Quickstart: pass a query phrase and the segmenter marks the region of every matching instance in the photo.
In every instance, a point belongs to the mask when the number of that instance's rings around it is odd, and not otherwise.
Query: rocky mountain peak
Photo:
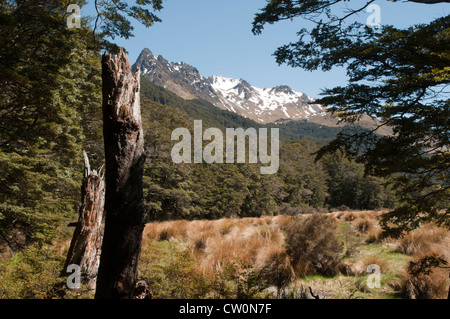
[[[140,56],[145,57],[149,56],[153,56],[152,51],[151,53],[150,49],[146,48],[144,48],[141,53]]]
[[[280,93],[291,94],[295,94],[294,92],[289,86],[285,85],[281,85],[273,88],[272,91],[274,93]]]
[[[133,66],[134,71],[139,65],[143,76],[154,83],[163,87],[185,99],[193,99],[197,98],[207,100],[219,108],[228,110],[262,123],[276,122],[281,119],[286,120],[294,120],[307,119],[325,112],[322,106],[308,103],[313,100],[304,93],[294,91],[288,86],[282,85],[267,89],[258,88],[253,86],[244,79],[229,78],[219,75],[215,75],[207,78],[201,75],[198,69],[184,62],[170,62],[161,56],[155,57],[149,49],[144,49]]]

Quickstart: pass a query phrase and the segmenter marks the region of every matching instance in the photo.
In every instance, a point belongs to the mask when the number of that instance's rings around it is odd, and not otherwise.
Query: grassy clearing
[[[410,278],[407,269],[409,262],[432,247],[434,252],[439,252],[447,257],[449,232],[429,225],[420,229],[421,234],[412,234],[400,240],[380,240],[378,218],[383,212],[372,211],[364,212],[345,211],[328,214],[304,215],[300,217],[282,216],[255,218],[165,222],[148,224],[144,232],[143,251],[141,257],[140,276],[148,279],[152,286],[155,298],[310,298],[314,295],[324,298],[416,298],[424,295],[433,298],[443,298],[448,288],[448,281],[442,272],[421,278]],[[372,274],[367,272],[367,266],[377,264],[381,269],[380,288],[369,288],[368,283]],[[436,277],[441,281],[439,286]]]
[[[296,217],[284,215],[256,218],[161,222],[149,224],[145,227],[138,275],[140,279],[147,279],[150,284],[154,298],[228,298],[314,298],[364,298],[373,299],[396,298],[447,298],[449,285],[449,268],[427,267],[427,258],[438,257],[446,262],[450,261],[450,231],[430,225],[425,225],[397,240],[381,239],[378,218],[382,212],[358,212],[348,211],[328,214],[301,215]],[[0,258],[0,298],[92,298],[93,294],[84,287],[77,291],[69,291],[65,285],[65,278],[60,276],[70,240],[64,237],[60,243],[51,247],[31,247],[17,254]],[[370,265],[378,265],[380,269],[380,287],[370,288],[368,284],[374,281],[373,274],[367,271]],[[416,272],[407,271],[411,263],[415,263]]]

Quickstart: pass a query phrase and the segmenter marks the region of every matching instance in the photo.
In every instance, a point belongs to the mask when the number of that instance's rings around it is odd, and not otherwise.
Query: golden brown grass
[[[179,221],[155,223],[148,224],[144,231],[144,240],[181,240],[187,243],[191,249],[191,253],[198,262],[198,265],[202,272],[212,274],[218,271],[222,271],[224,266],[237,260],[248,265],[258,264],[262,265],[271,263],[270,261],[264,260],[264,256],[268,258],[272,256],[280,257],[279,255],[266,253],[269,248],[272,252],[275,246],[281,249],[284,245],[284,238],[280,228],[290,217],[277,217],[278,223],[273,223],[273,217],[268,216],[261,218],[223,219],[211,221],[207,220],[189,221]]]
[[[425,253],[435,253],[449,258],[450,236],[450,232],[446,229],[429,224],[427,224],[405,235],[397,241],[397,251],[408,255],[415,256]]]
[[[425,257],[434,255],[440,257],[450,264],[450,231],[431,224],[427,224],[407,234],[397,241],[397,251],[413,256],[412,262],[416,262]],[[404,278],[402,282],[404,295],[408,298],[417,299],[440,299],[447,298],[450,281],[448,268],[434,267],[429,269],[429,272],[424,272],[416,274],[412,274],[405,271]]]
[[[299,237],[300,242],[296,243],[300,247],[306,243],[309,247],[314,241],[314,237],[320,238],[330,227],[334,231],[338,219],[351,220],[352,226],[362,233],[368,233],[376,229],[376,219],[380,212],[370,211],[359,212],[351,211],[343,211],[326,215],[303,215],[299,217],[294,217],[286,215],[268,216],[257,218],[251,218],[233,219],[225,218],[217,220],[200,220],[189,222],[184,220],[168,222],[151,223],[146,226],[144,233],[144,240],[177,240],[185,242],[190,247],[192,256],[197,260],[199,269],[203,272],[211,274],[223,270],[224,266],[237,260],[245,264],[260,267],[276,268],[273,264],[281,262],[281,268],[284,273],[294,272],[304,274],[311,266],[308,260],[298,261],[293,264],[286,261],[286,233],[310,232]],[[315,223],[310,223],[307,227],[292,230],[292,225],[300,220],[308,221],[313,218],[318,218],[329,226],[323,226],[317,225],[312,228]],[[322,227],[318,233],[312,230]],[[321,248],[317,247],[311,253]]]
[[[405,271],[405,274],[402,283],[402,287],[404,296],[410,299],[446,299],[449,294],[449,283],[450,285],[449,269],[442,265],[442,266],[430,268],[428,272],[423,272],[416,274],[409,273]],[[423,258],[431,255],[428,253],[423,252],[415,255],[412,261],[415,262]]]
[[[166,241],[175,240],[181,241],[189,247],[191,256],[196,260],[197,269],[205,275],[214,276],[227,270],[229,265],[238,262],[262,271],[267,280],[278,287],[290,282],[297,274],[304,275],[312,266],[315,260],[296,261],[292,264],[292,256],[288,255],[285,236],[286,232],[291,235],[295,232],[305,232],[298,243],[302,247],[302,238],[306,239],[308,248],[312,243],[319,245],[308,252],[307,256],[319,255],[322,244],[329,246],[329,241],[323,236],[328,231],[335,232],[337,221],[331,216],[317,214],[296,217],[281,215],[274,217],[268,216],[260,218],[254,218],[209,220],[164,222],[148,224],[144,231],[144,240]],[[293,224],[298,224],[300,228],[292,228]]]
[[[319,251],[331,241],[323,235],[329,230],[335,229],[335,224],[346,223],[367,244],[381,241],[380,237],[381,229],[377,219],[385,212],[371,211],[339,211],[327,215],[328,219],[322,215],[323,222],[316,232],[307,221],[318,217],[313,215],[303,215],[299,217],[284,215],[253,218],[186,221],[184,220],[146,224],[143,246],[148,241],[176,241],[189,249],[189,254],[195,262],[195,269],[203,275],[215,278],[227,272],[233,263],[238,262],[256,269],[263,270],[262,274],[270,284],[278,288],[297,281],[306,274],[323,274],[323,271],[311,272],[314,261],[309,260],[311,256],[326,256]],[[361,256],[359,260],[352,258],[344,259],[336,268],[347,278],[355,278],[367,275],[367,267],[372,264],[380,266],[382,274],[392,276],[401,287],[406,298],[437,298],[446,295],[448,288],[448,270],[436,269],[427,275],[412,276],[393,266],[393,256],[387,251],[382,254],[375,253]],[[398,253],[407,254],[416,260],[425,253],[434,253],[449,260],[450,231],[430,225],[425,225],[396,241],[382,241]],[[292,258],[287,248],[293,246],[302,248],[297,261]],[[331,255],[330,260],[339,257],[338,247],[330,246]],[[299,232],[303,233],[293,245],[292,241],[293,235]],[[299,228],[292,226],[300,221]],[[312,245],[317,241],[321,244],[317,246]],[[317,237],[316,241],[310,237]]]
[[[366,217],[358,217],[358,218],[354,220],[353,225],[354,228],[357,232],[365,234],[369,233],[374,227],[374,220]]]
[[[382,230],[379,224],[379,219],[381,215],[388,211],[384,210],[382,211],[339,211],[330,213],[330,215],[338,220],[343,221],[349,223],[359,236],[364,239],[368,243],[372,243],[379,242],[382,234]]]
[[[189,221],[183,220],[176,220],[178,221],[173,221],[159,222],[147,224],[144,230],[143,236],[144,240],[148,239],[159,240],[168,240],[171,238],[175,238],[181,240],[185,238],[187,230],[191,226]]]

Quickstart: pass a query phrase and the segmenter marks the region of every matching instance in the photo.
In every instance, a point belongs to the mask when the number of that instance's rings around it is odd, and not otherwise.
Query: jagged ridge
[[[139,66],[143,76],[152,82],[163,87],[185,99],[193,99],[197,98],[207,100],[219,108],[228,110],[261,123],[270,123],[282,120],[300,120],[325,114],[324,108],[317,104],[310,104],[314,100],[303,93],[294,91],[290,87],[283,85],[272,88],[256,88],[243,79],[236,79],[219,76],[203,77],[196,68],[183,62],[169,62],[161,56],[154,56],[149,49],[144,49],[133,66],[134,70]]]

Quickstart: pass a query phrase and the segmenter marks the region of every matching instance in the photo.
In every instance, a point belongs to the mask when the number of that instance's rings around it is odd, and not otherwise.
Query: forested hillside
[[[293,140],[304,139],[312,141],[320,145],[324,145],[334,139],[338,133],[342,131],[342,128],[336,127],[330,127],[310,122],[302,121],[289,121],[284,123],[274,124],[261,124],[230,111],[219,109],[208,101],[197,99],[189,100],[185,100],[173,93],[157,85],[142,77],[141,80],[141,86],[142,94],[150,100],[158,102],[164,105],[169,105],[188,114],[193,119],[202,119],[208,126],[224,129],[228,127],[241,127],[246,128],[251,127],[255,128],[264,127],[280,127],[280,138],[283,140]]]
[[[194,109],[199,101],[190,102],[184,101],[160,88],[159,92],[166,94],[165,105],[147,99],[149,92],[143,89],[142,109],[146,133],[146,150],[148,157],[145,176],[147,200],[154,207],[157,218],[198,218],[245,217],[278,214],[280,211],[294,213],[310,212],[316,209],[345,205],[352,208],[363,209],[370,209],[393,206],[393,198],[385,193],[382,180],[364,176],[363,167],[339,154],[327,157],[316,163],[314,154],[320,147],[309,140],[283,141],[280,147],[280,169],[276,175],[259,175],[259,164],[174,164],[170,157],[171,146],[175,143],[170,140],[171,131],[178,127],[185,127],[193,132],[193,119],[204,119],[204,128],[212,124],[221,127],[239,127],[252,124],[250,120],[245,119],[227,111],[221,111],[214,107],[203,116],[200,108]],[[189,115],[179,110],[184,107],[196,115]],[[176,108],[172,107],[170,98],[173,98]],[[213,111],[218,112],[216,116],[210,115]]]

